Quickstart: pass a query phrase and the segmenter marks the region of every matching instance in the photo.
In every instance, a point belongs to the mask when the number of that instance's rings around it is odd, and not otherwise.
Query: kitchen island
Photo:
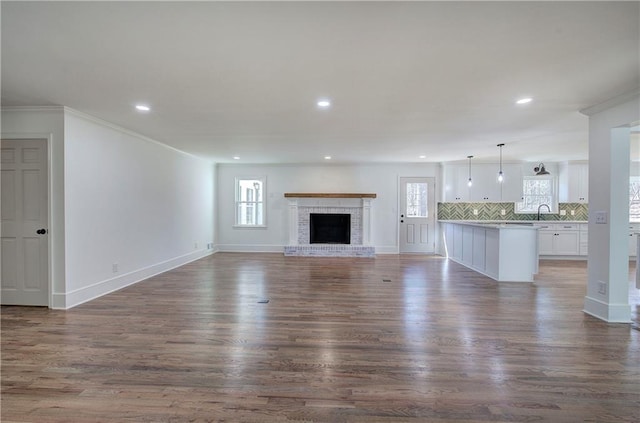
[[[446,254],[448,258],[469,268],[494,279],[498,281],[523,282],[532,282],[538,270],[538,227],[531,224],[505,223],[482,223],[462,221],[441,221],[443,240]]]

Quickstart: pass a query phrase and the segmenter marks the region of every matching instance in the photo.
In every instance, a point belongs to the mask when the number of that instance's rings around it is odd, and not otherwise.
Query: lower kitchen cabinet
[[[579,243],[580,241],[579,248],[579,254],[582,256],[587,256],[588,254],[588,224],[584,223],[586,224],[579,224]]]
[[[586,259],[588,255],[588,223],[552,223],[542,222],[534,224],[538,229],[538,250],[540,256],[577,256]],[[491,261],[487,258],[495,252],[488,244],[493,241],[488,231],[484,248],[479,242],[481,229],[461,225],[447,225],[447,238],[453,244],[448,252],[450,257],[469,264],[480,270],[485,270],[487,274],[495,274],[495,269],[490,269]],[[640,233],[640,223],[630,223],[629,228],[629,256],[635,258],[637,254],[637,237],[635,233]],[[484,263],[481,257],[485,257]]]
[[[637,237],[634,233],[640,232],[640,224],[634,223],[633,223],[629,225],[629,253],[630,257],[636,257],[637,255]]]
[[[537,238],[537,228],[532,226],[520,225],[488,224],[464,222],[456,223],[450,222],[441,222],[446,251],[448,252],[448,258],[469,268],[499,281],[531,282],[538,269]]]
[[[578,224],[539,224],[539,255],[564,255],[568,256],[575,255],[580,255],[580,232]]]

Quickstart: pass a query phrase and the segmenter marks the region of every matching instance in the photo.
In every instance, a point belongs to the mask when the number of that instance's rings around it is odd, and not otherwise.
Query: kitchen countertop
[[[456,223],[479,224],[511,224],[515,225],[520,224],[557,224],[586,224],[589,222],[587,221],[552,220],[508,220],[438,220],[438,222],[447,223]]]
[[[438,222],[445,223],[472,226],[479,227],[499,229],[518,229],[537,230],[538,226],[534,224],[530,221],[526,222],[513,222],[515,221],[503,222],[478,221],[450,220],[441,220]]]

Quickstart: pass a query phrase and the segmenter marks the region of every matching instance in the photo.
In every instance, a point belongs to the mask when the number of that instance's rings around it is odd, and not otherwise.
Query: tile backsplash
[[[439,220],[537,220],[537,214],[516,214],[514,210],[514,203],[467,203],[457,202],[455,203],[438,203],[438,210],[437,215]],[[578,203],[559,203],[559,210],[567,211],[565,215],[561,215],[557,213],[541,215],[541,220],[550,221],[588,221],[588,204]],[[506,211],[504,215],[501,214],[502,210]],[[475,209],[478,214],[473,214]],[[573,210],[574,214],[570,214]]]

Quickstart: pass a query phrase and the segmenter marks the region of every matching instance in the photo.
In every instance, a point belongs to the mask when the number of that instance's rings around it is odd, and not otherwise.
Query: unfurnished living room
[[[1,368],[1,422],[310,422],[343,423],[477,422],[640,422],[640,271],[635,264],[640,245],[640,1],[442,2],[290,1],[1,2]]]

